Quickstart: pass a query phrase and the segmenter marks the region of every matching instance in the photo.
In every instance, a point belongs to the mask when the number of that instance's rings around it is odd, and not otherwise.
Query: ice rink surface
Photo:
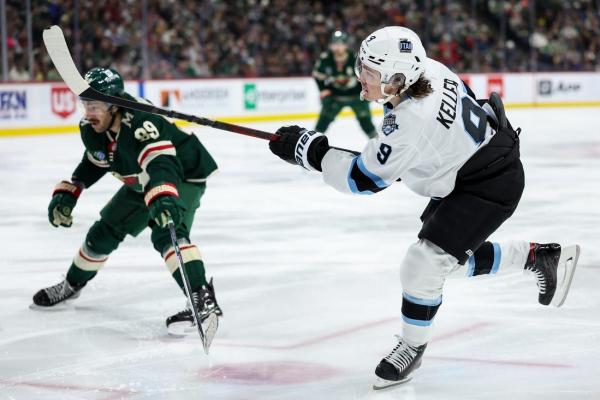
[[[61,281],[87,230],[120,183],[110,175],[82,194],[74,213],[74,226],[69,229],[55,229],[47,222],[47,206],[55,182],[69,177],[84,151],[77,134],[0,139],[0,249],[0,399],[91,399],[96,400],[187,399],[234,400],[267,399],[437,399],[600,399],[600,109],[596,108],[507,110],[512,122],[523,128],[521,151],[527,178],[525,193],[514,216],[491,238],[498,241],[517,239],[581,244],[582,253],[569,298],[561,309],[539,306],[534,278],[515,271],[492,277],[448,280],[435,325],[435,333],[413,382],[375,393],[371,388],[376,364],[394,347],[394,333],[399,333],[401,296],[398,268],[407,247],[416,240],[420,212],[428,201],[411,193],[401,182],[374,196],[344,196],[323,184],[319,174],[307,172],[272,157],[265,141],[205,128],[193,128],[220,164],[220,174],[211,178],[191,235],[202,251],[209,276],[214,276],[217,296],[225,314],[208,357],[195,336],[175,340],[166,334],[164,318],[184,307],[184,300],[158,254],[152,248],[148,231],[127,240],[71,306],[64,311],[44,312],[30,310],[31,297],[38,289]],[[346,118],[336,121],[330,129],[331,144],[359,150],[365,141],[355,120]],[[259,123],[252,126],[274,131],[280,123]],[[312,128],[314,121],[297,121]]]

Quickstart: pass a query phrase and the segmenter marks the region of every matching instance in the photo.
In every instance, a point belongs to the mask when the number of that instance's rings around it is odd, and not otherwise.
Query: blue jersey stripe
[[[403,321],[409,324],[419,326],[429,326],[432,324],[433,320],[425,321],[427,320],[418,320],[409,318],[403,315],[402,317]]]
[[[355,157],[352,161],[347,177],[348,184],[351,191],[356,194],[369,195],[374,193],[368,190],[359,190],[357,184],[357,182],[352,178],[352,174],[356,167],[357,161],[357,157]]]
[[[368,170],[364,164],[363,160],[362,160],[361,156],[357,156],[357,164],[362,173],[372,180],[373,182],[378,188],[383,189],[387,187],[388,186],[383,179]]]
[[[499,268],[501,259],[501,249],[499,244],[497,243],[493,243],[494,255],[494,259],[492,267],[490,274],[496,274]]]
[[[432,300],[430,299],[424,299],[416,297],[410,295],[405,292],[403,292],[403,297],[409,301],[415,304],[427,306],[439,306],[442,302],[442,295],[437,298]]]
[[[388,187],[384,180],[375,174],[371,173],[365,166],[360,156],[357,156],[352,160],[347,177],[348,186],[353,193],[371,195]]]
[[[469,277],[470,277],[474,276],[475,270],[475,256],[471,256],[468,260],[468,268],[466,276]]]

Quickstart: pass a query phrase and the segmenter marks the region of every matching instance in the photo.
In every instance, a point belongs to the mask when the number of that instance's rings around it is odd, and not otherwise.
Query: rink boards
[[[129,93],[146,98],[154,104],[186,113],[237,123],[295,120],[316,118],[320,108],[318,89],[312,78],[299,77],[292,78],[214,79],[132,81],[126,82],[126,89]],[[487,97],[492,90],[501,94],[507,107],[555,107],[600,106],[600,72],[566,73],[549,73],[465,74],[461,76],[479,97]],[[75,132],[82,113],[81,107],[75,95],[61,82],[40,83],[13,83],[0,85],[0,136],[34,135],[69,132]],[[372,103],[373,115],[381,115],[380,105]],[[342,115],[351,115],[351,110],[344,110]]]

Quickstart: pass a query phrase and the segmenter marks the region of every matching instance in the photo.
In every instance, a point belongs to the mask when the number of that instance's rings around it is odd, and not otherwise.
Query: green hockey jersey
[[[121,109],[120,129],[118,133],[107,131],[98,134],[84,118],[80,123],[80,132],[85,148],[82,160],[73,173],[72,181],[78,181],[89,187],[99,180],[106,172],[110,172],[121,181],[136,191],[143,192],[162,183],[203,182],[217,169],[217,164],[196,136],[183,131],[163,117],[143,112],[125,109]]]
[[[337,97],[350,96],[355,97],[359,95],[361,91],[361,87],[355,75],[354,70],[355,54],[348,50],[348,56],[343,66],[339,69],[336,63],[332,52],[329,50],[322,53],[313,70],[313,75],[320,90],[330,89],[333,97]]]

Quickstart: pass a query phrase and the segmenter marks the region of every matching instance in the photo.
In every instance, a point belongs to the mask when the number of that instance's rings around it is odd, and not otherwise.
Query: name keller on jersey
[[[440,106],[436,120],[440,122],[446,129],[450,129],[450,126],[454,121],[456,117],[456,111],[458,96],[458,83],[450,79],[444,79],[444,82],[442,96],[442,102]]]

